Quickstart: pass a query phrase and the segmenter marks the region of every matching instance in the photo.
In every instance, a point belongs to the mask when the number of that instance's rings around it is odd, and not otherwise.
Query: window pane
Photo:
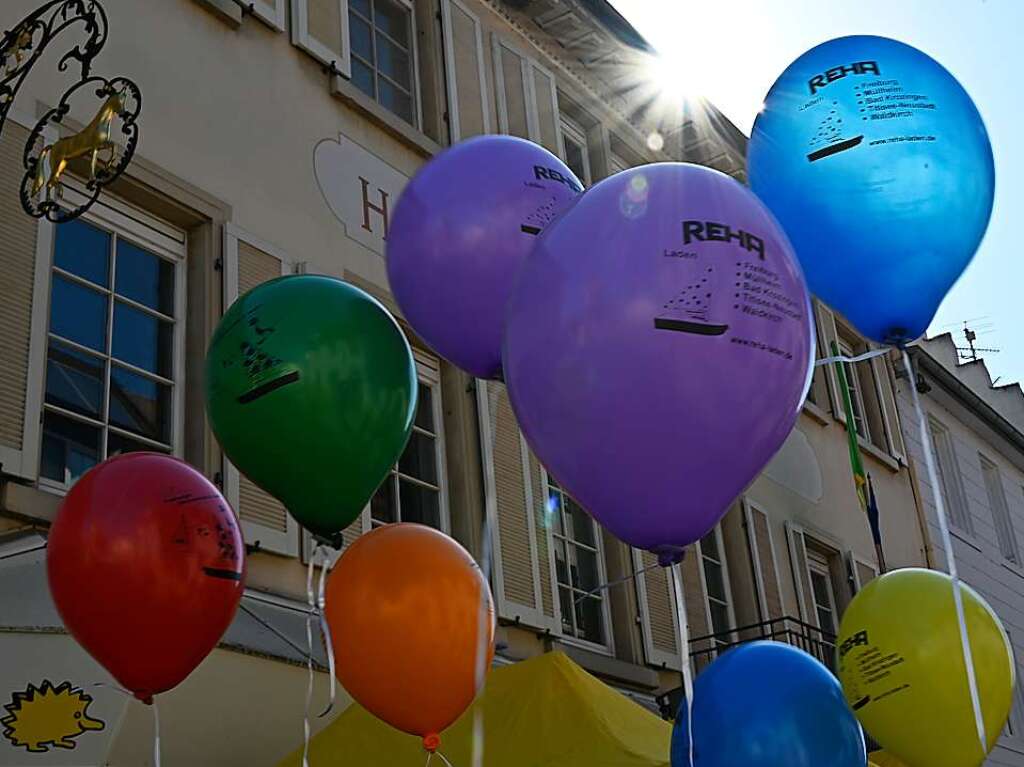
[[[351,60],[352,77],[352,81],[359,89],[372,98],[375,98],[374,79],[374,75],[372,70],[366,65],[356,59]]]
[[[572,528],[572,533],[575,541],[591,546],[595,546],[595,526],[591,517],[570,497],[566,496],[567,511],[571,517],[570,523]]]
[[[573,597],[571,592],[565,587],[558,588],[561,611],[562,628],[565,633],[573,634],[572,616],[573,614]]]
[[[436,455],[436,439],[413,430],[408,443],[399,460],[399,472],[434,485],[438,484],[438,477]]]
[[[574,569],[574,586],[584,591],[591,591],[600,585],[598,570],[598,563],[596,553],[579,547],[575,547],[576,565]]]
[[[73,482],[87,470],[99,462],[101,433],[99,429],[75,420],[49,412],[44,413],[40,472],[42,476],[62,483],[68,480]]]
[[[709,606],[712,622],[712,629],[715,634],[727,634],[731,629],[727,606],[718,602],[713,601],[709,601]]]
[[[79,219],[56,226],[55,237],[54,265],[104,287],[109,287],[109,271],[110,235],[103,231]]]
[[[403,91],[385,79],[381,78],[379,82],[380,91],[379,100],[382,105],[397,115],[411,123],[413,114],[412,101],[411,95]]]
[[[393,43],[378,32],[377,37],[377,64],[379,71],[384,73],[391,79],[407,90],[411,90],[411,79],[409,55],[406,51]]]
[[[418,404],[415,419],[415,425],[429,432],[435,433],[433,409],[433,392],[432,387],[420,384],[418,391]]]
[[[404,46],[409,48],[409,30],[410,12],[403,6],[391,0],[376,0],[374,4],[374,22],[377,29],[384,31],[392,38]]]
[[[566,157],[566,164],[580,180],[585,181],[586,175],[582,148],[573,140],[563,134],[563,138]]]
[[[371,16],[370,0],[349,0],[349,5],[350,9],[357,11],[368,20]]]
[[[700,539],[700,551],[703,556],[708,557],[717,561],[721,560],[718,548],[718,542],[715,529]]]
[[[114,365],[111,370],[109,420],[111,424],[161,442],[169,442],[171,429],[171,387],[151,380]]]
[[[350,37],[353,53],[359,56],[369,63],[373,63],[372,30],[369,23],[361,19],[356,14],[350,14]]]
[[[819,626],[823,631],[832,634],[836,634],[836,629],[833,616],[832,611],[818,606],[817,611]]]
[[[724,602],[727,601],[723,573],[721,565],[712,562],[705,559],[704,564],[705,579],[709,596]]]
[[[401,518],[403,522],[413,522],[427,525],[436,528],[440,528],[439,495],[438,491],[405,481],[399,480]]]
[[[97,418],[102,417],[104,361],[95,357],[55,341],[51,341],[49,345],[46,376],[46,402],[62,408]]]
[[[601,600],[596,598],[586,598],[576,606],[576,616],[578,627],[578,636],[589,641],[600,644],[604,643],[604,636],[601,605]]]
[[[107,457],[109,458],[117,455],[134,452],[150,451],[157,452],[167,452],[146,444],[129,438],[112,431],[109,431],[107,441]]]
[[[371,518],[382,523],[392,523],[398,521],[394,486],[395,482],[394,475],[389,475],[378,489],[371,500]]]
[[[555,551],[556,569],[556,581],[560,584],[571,585],[568,570],[566,559],[565,542],[555,538],[553,542]]]
[[[546,505],[546,517],[545,521],[548,527],[552,529],[555,533],[560,535],[564,534],[562,526],[562,495],[558,490],[549,488],[548,493],[548,499]]]
[[[172,263],[122,240],[118,244],[115,286],[115,292],[167,315],[174,315],[174,267]]]
[[[107,296],[54,274],[52,286],[50,314],[50,331],[84,346],[102,352],[106,352]]]
[[[168,378],[173,375],[173,325],[120,302],[115,302],[112,352],[114,357],[135,366]]]
[[[815,571],[811,573],[811,578],[815,601],[820,605],[829,606],[831,603],[829,586],[826,577],[821,573]]]

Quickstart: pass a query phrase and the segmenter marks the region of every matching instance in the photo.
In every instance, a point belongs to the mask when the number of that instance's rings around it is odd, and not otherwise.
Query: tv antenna
[[[975,362],[979,360],[979,354],[986,353],[998,353],[1000,349],[978,347],[974,345],[980,333],[969,325],[978,320],[964,320],[962,328],[966,346],[958,346],[956,347],[960,361]],[[992,323],[986,323],[982,326],[980,326],[981,334],[991,333]]]

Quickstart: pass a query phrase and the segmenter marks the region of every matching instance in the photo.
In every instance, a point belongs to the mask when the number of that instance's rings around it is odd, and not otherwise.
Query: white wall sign
[[[383,256],[389,220],[399,195],[410,178],[342,134],[336,139],[326,139],[318,143],[314,152],[314,171],[318,185],[329,208],[345,228],[347,236]]]

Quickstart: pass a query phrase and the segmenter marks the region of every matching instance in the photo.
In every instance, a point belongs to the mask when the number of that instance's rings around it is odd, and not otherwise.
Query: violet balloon
[[[542,229],[583,191],[581,183],[559,159],[542,147],[517,137],[492,135],[473,138],[451,147],[424,166],[408,184],[399,198],[388,232],[386,255],[390,287],[403,313],[418,335],[437,353],[479,378],[501,377],[501,342],[505,307],[519,268],[532,250]]]
[[[669,559],[708,532],[775,453],[793,428],[810,383],[814,353],[810,300],[804,280],[786,236],[765,206],[746,188],[722,173],[696,165],[668,163],[633,168],[600,182],[545,231],[524,268],[508,305],[504,353],[505,382],[519,423],[538,458],[576,500],[618,538]]]

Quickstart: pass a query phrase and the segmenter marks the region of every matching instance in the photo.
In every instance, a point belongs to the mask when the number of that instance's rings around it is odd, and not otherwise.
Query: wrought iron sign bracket
[[[77,64],[79,80],[64,93],[57,106],[47,112],[31,131],[23,154],[24,174],[20,190],[21,207],[31,216],[61,223],[78,217],[95,202],[103,188],[123,173],[133,158],[139,135],[137,121],[141,108],[141,91],[135,83],[124,77],[107,78],[91,76],[92,64],[107,40],[108,24],[106,13],[98,0],[50,0],[0,37],[0,135],[19,91],[27,76],[47,48],[66,30],[76,28],[84,37],[58,60],[58,71],[65,72]],[[101,102],[94,118],[80,131],[47,144],[48,128],[60,126],[71,110],[71,99],[78,95],[88,95],[90,91]],[[64,175],[71,163],[80,163],[85,180],[86,202],[72,206],[64,200]]]

